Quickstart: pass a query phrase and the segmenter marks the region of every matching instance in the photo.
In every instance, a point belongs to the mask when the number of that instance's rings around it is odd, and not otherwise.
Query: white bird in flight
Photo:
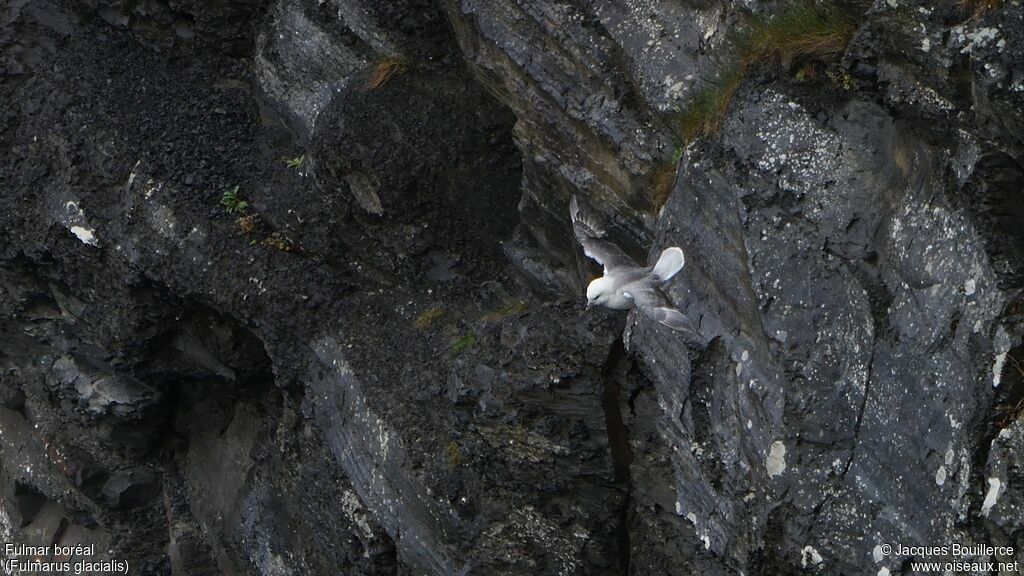
[[[591,281],[587,288],[588,308],[596,304],[617,310],[638,309],[650,318],[675,330],[697,335],[691,322],[670,303],[659,287],[670,279],[683,268],[685,261],[683,251],[678,247],[671,247],[664,250],[654,266],[641,267],[617,246],[602,238],[605,234],[604,228],[592,215],[581,209],[574,195],[570,203],[570,214],[575,235],[582,246],[585,254],[603,266],[604,275]]]

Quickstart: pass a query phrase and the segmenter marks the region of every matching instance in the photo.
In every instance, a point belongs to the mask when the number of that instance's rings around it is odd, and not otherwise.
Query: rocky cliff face
[[[884,545],[1023,544],[1019,465],[1024,319],[1024,169],[1024,9],[1019,2],[944,4],[890,0],[848,7],[855,30],[835,61],[805,66],[798,58],[752,68],[738,83],[715,132],[690,142],[680,140],[678,111],[717,86],[750,14],[772,15],[784,5],[677,1],[292,0],[239,2],[16,0],[0,7],[0,195],[0,541],[97,545],[100,557],[128,560],[132,574],[893,574],[909,569],[910,556],[884,553]],[[700,327],[699,339],[685,339],[644,318],[584,309],[578,294],[594,271],[573,245],[566,206],[574,193],[608,219],[611,237],[640,259],[671,244],[687,251],[688,267],[667,292]]]

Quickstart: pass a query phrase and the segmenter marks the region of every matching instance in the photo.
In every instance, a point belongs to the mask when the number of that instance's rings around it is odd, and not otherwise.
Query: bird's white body
[[[634,304],[620,291],[621,283],[615,278],[607,275],[594,279],[588,286],[587,291],[588,305],[597,304],[609,308],[619,310],[627,310],[633,308]]]
[[[606,267],[604,275],[592,281],[587,288],[588,305],[598,305],[617,310],[628,310],[637,306],[637,298],[643,293],[649,292],[652,288],[670,279],[683,268],[685,261],[682,251],[677,247],[670,247],[663,251],[657,263],[652,267],[643,267],[620,264],[614,267]]]

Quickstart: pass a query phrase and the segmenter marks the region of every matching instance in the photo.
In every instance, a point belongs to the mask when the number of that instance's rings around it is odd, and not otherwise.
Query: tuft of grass
[[[408,62],[403,58],[399,56],[386,56],[377,62],[367,81],[365,86],[367,90],[375,90],[380,88],[397,75],[400,74],[408,69]]]
[[[452,353],[458,355],[472,347],[477,343],[477,335],[472,332],[468,332],[452,342]]]
[[[796,3],[788,6],[778,13],[768,18],[755,18],[751,20],[750,31],[742,41],[743,49],[741,60],[746,67],[773,62],[788,65],[798,59],[807,59],[827,61],[841,54],[846,48],[856,29],[856,22],[844,12],[835,6],[806,3]]]
[[[653,213],[657,214],[667,201],[671,193],[676,177],[676,172],[678,165],[678,160],[671,162],[662,162],[656,166],[652,173],[651,180],[651,184],[650,207]]]
[[[997,9],[1002,6],[1004,0],[959,0],[959,5],[964,12],[970,13],[972,17],[977,17],[989,12]]]
[[[997,415],[996,424],[1000,429],[1008,426],[1020,418],[1024,411],[1024,396],[1013,404],[997,407]],[[1008,354],[1007,358],[1022,380],[1024,378],[1024,367],[1012,354]]]
[[[1012,424],[1021,417],[1022,413],[1024,413],[1024,398],[1011,406],[1002,407],[997,411],[996,426],[1000,429],[1005,428]]]
[[[303,165],[305,159],[305,155],[301,155],[295,158],[285,159],[286,164],[289,168],[298,169]]]
[[[236,221],[236,226],[242,234],[248,235],[256,231],[260,224],[260,219],[258,215],[254,214],[239,217]]]
[[[678,121],[680,136],[684,142],[690,143],[698,137],[714,135],[719,128],[734,95],[745,77],[746,68],[734,64],[703,90],[694,95],[688,105],[681,114]]]
[[[244,213],[248,208],[248,202],[243,199],[239,196],[239,186],[236,185],[223,193],[221,200],[221,204],[229,214]]]
[[[445,446],[444,451],[444,457],[449,468],[456,468],[462,464],[463,460],[463,456],[459,445],[454,440]]]
[[[445,315],[445,309],[441,306],[435,306],[421,313],[414,321],[414,326],[418,329],[425,329],[431,326]]]
[[[527,303],[516,300],[508,300],[501,307],[485,316],[484,320],[489,322],[498,321],[509,317],[518,315],[528,311],[530,307]]]
[[[1015,379],[1019,379],[1016,383],[1012,381],[1005,381],[1006,394],[1011,395],[1011,399],[1006,400],[1007,404],[996,406],[995,413],[995,425],[1000,428],[1004,428],[1015,422],[1024,412],[1024,397],[1020,397],[1020,382],[1024,380],[1024,366],[1015,358],[1013,354],[1008,354],[1006,359],[1011,362],[1004,367],[1005,372],[1011,367],[1018,372]],[[1017,398],[1016,402],[1012,398]]]
[[[856,21],[837,7],[829,5],[817,5],[804,1],[788,4],[772,16],[755,16],[748,19],[745,31],[731,39],[736,53],[733,63],[725,68],[708,87],[694,95],[679,117],[680,136],[687,143],[698,137],[712,135],[717,131],[736,92],[746,76],[756,67],[774,64],[788,66],[796,62],[818,61],[827,62],[842,54],[856,30]]]

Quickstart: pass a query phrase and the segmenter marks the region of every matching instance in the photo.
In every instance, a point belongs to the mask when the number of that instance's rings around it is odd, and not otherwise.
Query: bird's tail
[[[685,258],[682,250],[677,247],[671,247],[664,250],[653,268],[652,273],[656,276],[663,282],[669,280],[683,268],[685,263]]]

